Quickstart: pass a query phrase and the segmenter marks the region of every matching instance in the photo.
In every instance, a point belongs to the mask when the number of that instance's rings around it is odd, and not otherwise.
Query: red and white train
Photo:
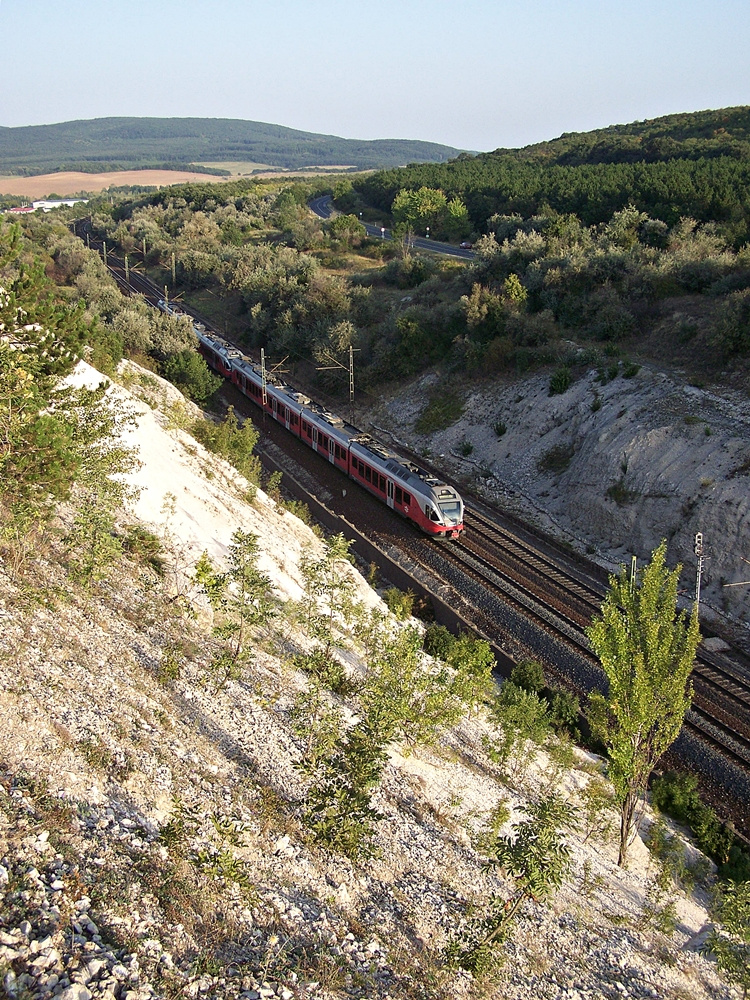
[[[452,487],[407,459],[400,456],[340,417],[327,411],[302,393],[266,373],[264,402],[263,370],[225,340],[205,330],[200,323],[194,325],[199,342],[199,350],[211,367],[236,385],[238,389],[312,449],[392,509],[411,521],[426,534],[440,538],[457,539],[463,531],[464,506],[460,494]],[[170,308],[160,301],[160,308]]]

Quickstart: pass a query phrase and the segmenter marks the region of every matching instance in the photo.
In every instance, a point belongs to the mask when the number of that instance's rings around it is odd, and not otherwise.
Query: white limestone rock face
[[[518,380],[501,380],[478,387],[464,380],[454,386],[465,401],[463,416],[450,427],[429,436],[415,434],[414,425],[435,386],[426,376],[386,397],[359,420],[390,431],[417,451],[428,449],[432,461],[457,476],[468,476],[486,496],[592,555],[611,570],[634,555],[644,561],[662,538],[668,538],[670,563],[683,562],[685,587],[694,579],[693,538],[697,531],[704,533],[705,568],[703,598],[717,610],[745,623],[750,622],[750,587],[725,588],[721,585],[747,580],[750,574],[742,557],[750,560],[750,399],[736,391],[708,391],[681,384],[676,377],[644,365],[631,379],[620,375],[604,384],[592,369],[560,395],[549,396],[549,373]],[[507,427],[499,438],[493,427],[500,421]],[[473,445],[469,456],[461,454],[464,441]]]

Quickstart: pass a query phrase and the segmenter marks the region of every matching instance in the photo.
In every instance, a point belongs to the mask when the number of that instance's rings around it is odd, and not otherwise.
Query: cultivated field
[[[92,174],[80,172],[62,172],[26,177],[10,176],[0,177],[0,194],[12,195],[35,200],[43,199],[52,194],[62,197],[83,193],[96,193],[113,186],[140,185],[157,187],[190,182],[220,182],[226,179],[202,173],[187,171],[155,170],[133,170]]]
[[[350,169],[345,166],[335,166],[305,169],[296,171],[281,170],[250,163],[229,162],[210,164],[231,170],[231,176],[225,177],[196,172],[175,170],[142,170],[120,171],[92,174],[80,172],[59,172],[28,177],[10,176],[0,176],[0,194],[39,200],[50,196],[69,197],[75,195],[98,193],[107,188],[134,185],[159,187],[190,182],[207,183],[219,183],[255,173],[256,177],[272,177],[291,176],[301,177],[340,172]],[[241,167],[251,168],[246,173],[240,172]]]

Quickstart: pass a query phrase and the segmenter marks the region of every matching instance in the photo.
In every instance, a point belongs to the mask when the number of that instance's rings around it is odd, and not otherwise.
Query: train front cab
[[[463,520],[463,504],[458,494],[453,491],[446,490],[442,495],[432,495],[424,501],[424,509],[419,510],[419,527],[434,538],[449,540],[458,540],[464,529]]]

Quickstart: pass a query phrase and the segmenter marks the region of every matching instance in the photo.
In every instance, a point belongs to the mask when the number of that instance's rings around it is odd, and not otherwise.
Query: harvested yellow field
[[[82,193],[98,193],[107,188],[113,187],[136,185],[160,187],[190,182],[212,182],[221,183],[229,178],[188,171],[154,170],[144,170],[120,171],[95,174],[79,172],[62,172],[26,177],[10,176],[0,177],[0,194],[11,195],[27,198],[31,200],[41,200],[52,194],[62,197],[67,197]]]

